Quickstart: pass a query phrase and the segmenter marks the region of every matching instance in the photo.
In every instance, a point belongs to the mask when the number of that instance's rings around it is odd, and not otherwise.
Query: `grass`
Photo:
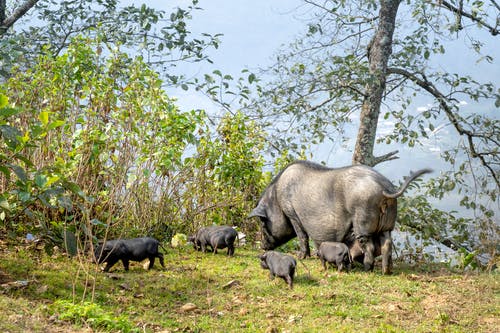
[[[0,332],[135,332],[353,332],[493,332],[500,327],[500,292],[498,273],[459,273],[438,265],[411,266],[396,262],[393,276],[382,276],[378,266],[373,273],[363,272],[359,266],[349,273],[324,272],[317,258],[309,258],[298,263],[294,289],[290,290],[282,279],[269,280],[268,272],[260,268],[257,256],[261,251],[250,248],[237,248],[235,256],[229,259],[223,251],[216,255],[197,252],[190,248],[169,251],[165,255],[166,269],[162,270],[156,262],[154,270],[146,271],[141,263],[133,263],[129,272],[124,271],[121,263],[114,266],[109,274],[103,273],[84,258],[68,258],[61,254],[50,257],[40,253],[34,253],[22,246],[7,247],[0,245]]]

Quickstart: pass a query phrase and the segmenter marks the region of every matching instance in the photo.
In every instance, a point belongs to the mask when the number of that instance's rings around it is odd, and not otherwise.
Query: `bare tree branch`
[[[399,156],[394,156],[400,152],[397,150],[396,150],[380,156],[375,156],[373,157],[373,161],[374,165],[381,164],[379,163],[385,162],[390,160],[399,159]]]
[[[0,36],[4,34],[14,23],[27,13],[30,9],[36,5],[39,0],[27,0],[26,2],[14,10],[12,14],[8,17],[4,17],[3,22],[0,22]],[[2,15],[5,15],[5,12],[3,12]],[[3,6],[3,1],[2,4]]]
[[[464,128],[460,123],[454,112],[454,108],[448,104],[449,99],[435,87],[433,83],[428,81],[426,77],[420,78],[416,74],[400,68],[388,68],[387,70],[388,74],[396,74],[404,76],[428,92],[438,100],[439,104],[446,114],[451,123],[460,135],[466,136],[469,148],[471,152],[471,156],[480,160],[482,165],[488,170],[500,189],[500,180],[498,174],[484,158],[485,154],[479,153],[477,151],[473,139],[476,137],[483,137]]]
[[[500,5],[494,0],[490,0],[490,1],[500,12]]]
[[[497,28],[490,25],[478,17],[462,10],[461,5],[460,8],[455,7],[451,4],[446,1],[439,1],[440,6],[444,7],[449,10],[460,15],[461,16],[469,18],[472,22],[478,23],[487,28],[493,36],[494,36],[498,35],[500,31]],[[498,4],[497,4],[493,1],[492,1],[494,5],[498,8]]]

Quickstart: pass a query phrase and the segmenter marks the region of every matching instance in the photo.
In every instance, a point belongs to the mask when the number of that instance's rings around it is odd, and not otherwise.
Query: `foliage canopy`
[[[490,252],[498,251],[494,245],[499,238],[499,228],[495,215],[499,208],[500,124],[497,115],[500,104],[500,92],[496,82],[478,76],[465,67],[454,73],[454,54],[457,44],[467,48],[484,67],[495,69],[495,54],[487,54],[498,37],[498,16],[500,8],[494,1],[358,1],[324,1],[306,0],[297,10],[308,23],[305,34],[278,52],[274,66],[262,70],[259,80],[252,74],[244,73],[247,82],[239,80],[230,87],[231,79],[203,83],[213,98],[228,108],[234,100],[245,108],[246,113],[260,120],[269,135],[271,153],[287,151],[296,156],[316,145],[334,145],[353,151],[353,162],[373,165],[397,158],[398,150],[375,156],[374,151],[396,146],[408,148],[439,148],[443,167],[424,188],[426,200],[419,199],[420,206],[403,205],[400,219],[404,224],[410,216],[418,233],[424,234],[441,229],[433,236],[439,239],[456,237],[455,242],[460,245],[466,237],[468,246],[475,247],[486,236]],[[436,214],[428,200],[446,200],[459,196],[455,208],[461,211]],[[220,100],[221,90],[229,86],[227,98]],[[249,87],[258,93],[251,98],[247,98]],[[383,125],[391,129],[382,133],[376,130]],[[357,139],[353,139],[352,126],[358,129]],[[426,108],[417,108],[423,102]],[[478,236],[487,229],[487,235]],[[243,97],[235,100],[234,95]]]
[[[499,233],[495,217],[499,200],[499,123],[495,115],[500,103],[500,95],[495,83],[484,81],[470,73],[455,73],[438,62],[448,56],[449,42],[463,37],[480,62],[494,64],[494,55],[484,53],[485,40],[497,38],[499,6],[493,1],[371,1],[304,1],[309,21],[306,33],[277,56],[276,64],[259,75],[245,70],[238,80],[217,70],[190,81],[174,70],[177,64],[188,61],[209,61],[206,51],[219,46],[219,35],[192,36],[187,24],[192,12],[199,9],[197,0],[193,0],[187,9],[178,8],[169,13],[144,6],[119,7],[120,1],[31,1],[10,10],[0,1],[0,44],[2,85],[0,99],[1,161],[0,219],[5,230],[20,232],[41,231],[54,241],[72,239],[75,233],[104,235],[106,227],[126,225],[129,235],[144,233],[169,237],[175,231],[187,232],[199,225],[213,222],[240,225],[252,231],[256,227],[244,218],[270,176],[262,172],[266,155],[275,159],[276,170],[293,158],[307,156],[311,146],[343,140],[344,147],[352,143],[344,126],[359,126],[352,163],[376,164],[396,158],[397,150],[375,157],[374,146],[401,144],[411,148],[440,138],[442,128],[452,128],[458,140],[440,146],[442,159],[450,165],[423,187],[425,194],[402,202],[400,216],[404,228],[473,249],[480,241],[494,254]],[[168,84],[188,89],[191,84],[221,104],[227,112],[218,118],[199,110],[181,111],[163,90]],[[451,194],[460,195],[460,205],[474,212],[474,219],[463,218],[463,212],[442,212],[433,208],[428,199],[442,200]],[[31,7],[36,23],[29,27],[18,24]],[[425,94],[434,100],[423,112],[415,108]],[[390,132],[377,135],[377,126],[382,122],[394,124]],[[462,100],[478,107],[470,111],[462,107]]]
[[[107,48],[105,42],[77,36],[63,54],[55,57],[49,52],[39,56],[36,67],[11,77],[4,86],[2,97],[2,144],[8,155],[2,157],[2,220],[4,229],[44,235],[55,241],[64,237],[67,230],[82,236],[97,235],[102,237],[109,229],[114,236],[148,234],[162,239],[169,238],[173,232],[191,232],[198,224],[225,223],[247,228],[244,217],[261,190],[261,137],[258,129],[240,113],[225,115],[217,129],[210,125],[204,111],[180,111],[164,92],[158,74],[147,65],[140,55],[132,58],[117,48]]]

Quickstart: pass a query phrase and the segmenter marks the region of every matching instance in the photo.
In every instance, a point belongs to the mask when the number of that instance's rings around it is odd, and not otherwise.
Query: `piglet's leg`
[[[324,269],[326,272],[327,268],[326,261],[322,258],[320,259]]]
[[[128,271],[129,269],[129,260],[123,259],[122,260],[122,261],[125,271]]]
[[[108,272],[113,265],[118,261],[116,260],[110,260],[108,261],[107,262],[107,263],[104,269],[104,272]]]
[[[290,276],[286,276],[285,279],[291,290],[292,288],[293,290],[293,280]]]
[[[343,270],[343,262],[341,261],[339,262],[337,262],[337,271],[340,272]]]
[[[157,256],[159,259],[160,263],[163,268],[165,268],[164,261],[164,259],[163,254],[159,253],[158,252]]]
[[[153,256],[149,257],[149,265],[148,269],[152,269],[154,265],[155,257],[156,256]]]

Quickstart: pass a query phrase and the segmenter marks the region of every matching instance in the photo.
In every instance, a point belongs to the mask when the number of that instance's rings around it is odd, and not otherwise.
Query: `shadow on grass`
[[[437,277],[440,276],[451,276],[464,274],[464,271],[458,268],[451,267],[445,263],[436,263],[421,261],[413,263],[409,263],[399,260],[395,260],[393,264],[392,275],[425,275],[429,276],[429,275]],[[382,275],[382,270],[380,257],[376,259],[372,273]],[[357,262],[352,263],[351,272],[357,272],[361,273],[365,272],[362,264]]]
[[[294,284],[296,285],[309,286],[317,286],[320,284],[318,278],[306,273],[302,274],[300,274],[294,277]]]
[[[437,277],[447,277],[457,275],[462,275],[466,272],[458,268],[454,268],[449,266],[448,264],[442,263],[419,262],[410,264],[405,262],[398,262],[394,264],[393,275],[419,275]]]

